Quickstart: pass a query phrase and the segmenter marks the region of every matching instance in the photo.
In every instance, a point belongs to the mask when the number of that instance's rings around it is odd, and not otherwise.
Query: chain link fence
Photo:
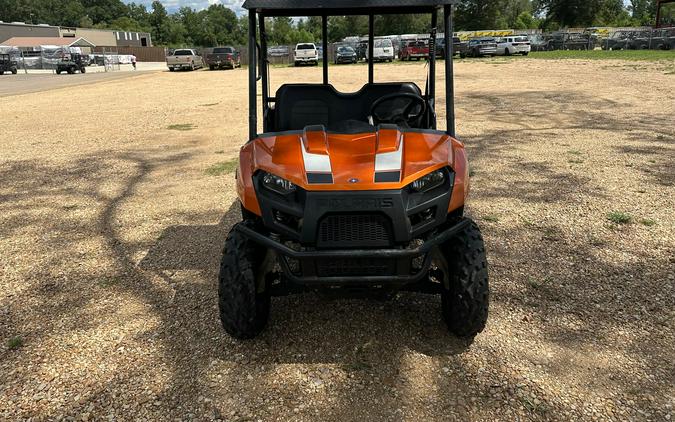
[[[87,48],[47,45],[42,46],[22,48],[14,47],[0,46],[0,54],[9,54],[10,60],[16,63],[17,68],[25,73],[49,71],[55,74],[59,63],[74,55],[81,55],[82,63],[85,67],[97,68],[96,71],[103,72],[119,71],[122,64],[130,64],[131,60],[130,56],[120,55],[116,48],[112,47],[108,48],[102,47],[99,51],[93,52]]]

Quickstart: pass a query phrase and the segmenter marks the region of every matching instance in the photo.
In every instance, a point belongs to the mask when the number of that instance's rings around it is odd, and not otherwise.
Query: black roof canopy
[[[457,0],[246,0],[242,6],[248,10],[254,9],[259,13],[269,16],[284,16],[357,15],[403,13],[428,13],[441,6],[454,4]]]

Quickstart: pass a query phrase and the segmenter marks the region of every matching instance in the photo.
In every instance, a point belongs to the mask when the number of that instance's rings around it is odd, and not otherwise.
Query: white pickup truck
[[[315,44],[311,43],[300,43],[296,45],[294,53],[294,58],[295,66],[298,66],[302,63],[308,63],[312,65],[318,65],[319,56],[317,48]]]
[[[193,70],[204,67],[203,58],[195,50],[189,49],[178,49],[173,52],[173,54],[166,57],[167,65],[170,71],[184,69]]]

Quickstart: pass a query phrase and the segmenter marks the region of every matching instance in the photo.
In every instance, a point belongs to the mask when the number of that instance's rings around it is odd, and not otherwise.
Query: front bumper
[[[327,250],[296,250],[264,234],[243,225],[237,225],[235,229],[257,243],[273,250],[280,256],[279,262],[286,278],[293,283],[304,285],[325,287],[340,285],[379,285],[383,284],[401,286],[408,284],[420,282],[427,274],[431,265],[433,249],[446,242],[456,235],[469,227],[471,223],[469,219],[462,219],[454,225],[426,239],[422,245],[412,248],[386,249],[349,249]],[[392,260],[396,263],[397,274],[383,275],[319,276],[307,270],[314,267],[317,260],[341,260],[344,259],[357,260],[370,259],[383,259]],[[420,267],[413,270],[409,262],[416,259],[423,259]],[[301,271],[297,271],[291,268],[289,258],[296,261]]]
[[[314,57],[295,57],[295,61],[298,62],[314,62],[318,61],[318,56]]]
[[[253,175],[253,182],[260,207],[264,229],[257,231],[244,227],[238,228],[255,241],[276,251],[286,279],[298,284],[373,284],[402,285],[419,281],[425,276],[431,263],[430,250],[463,229],[463,222],[449,228],[448,210],[454,184],[454,171],[445,167],[446,178],[443,184],[427,192],[417,192],[408,187],[396,190],[366,191],[307,191],[298,187],[295,192],[283,195],[263,187],[261,172]]]

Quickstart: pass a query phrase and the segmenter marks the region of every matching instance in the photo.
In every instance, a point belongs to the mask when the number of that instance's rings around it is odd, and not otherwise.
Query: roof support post
[[[429,46],[429,80],[428,103],[432,110],[435,110],[436,73],[436,41],[438,13],[437,9],[434,9],[431,16],[431,26]],[[432,129],[436,129],[436,122],[434,117],[432,124]]]
[[[455,126],[454,91],[454,75],[453,58],[454,54],[453,41],[453,14],[452,5],[444,5],[444,26],[445,54],[446,106],[446,133],[453,137],[456,137]]]
[[[256,56],[256,13],[255,9],[249,9],[249,20],[248,24],[249,28],[248,46],[249,62],[249,140],[255,139],[257,136],[257,97]]]
[[[374,57],[373,59],[374,53],[374,14],[369,14],[369,24],[368,47],[367,51],[368,55],[368,78],[369,84],[374,84]]]
[[[329,81],[328,78],[328,40],[327,42],[328,36],[328,19],[327,15],[322,15],[322,42],[323,50],[322,54],[323,64],[323,84],[327,86]]]
[[[261,55],[260,60],[261,60],[260,67],[262,82],[262,112],[263,122],[266,122],[266,118],[269,106],[269,93],[268,72],[269,70],[267,54],[267,38],[265,27],[265,17],[263,14],[259,14],[259,18],[260,44]],[[264,127],[263,131],[267,131],[269,129]]]

